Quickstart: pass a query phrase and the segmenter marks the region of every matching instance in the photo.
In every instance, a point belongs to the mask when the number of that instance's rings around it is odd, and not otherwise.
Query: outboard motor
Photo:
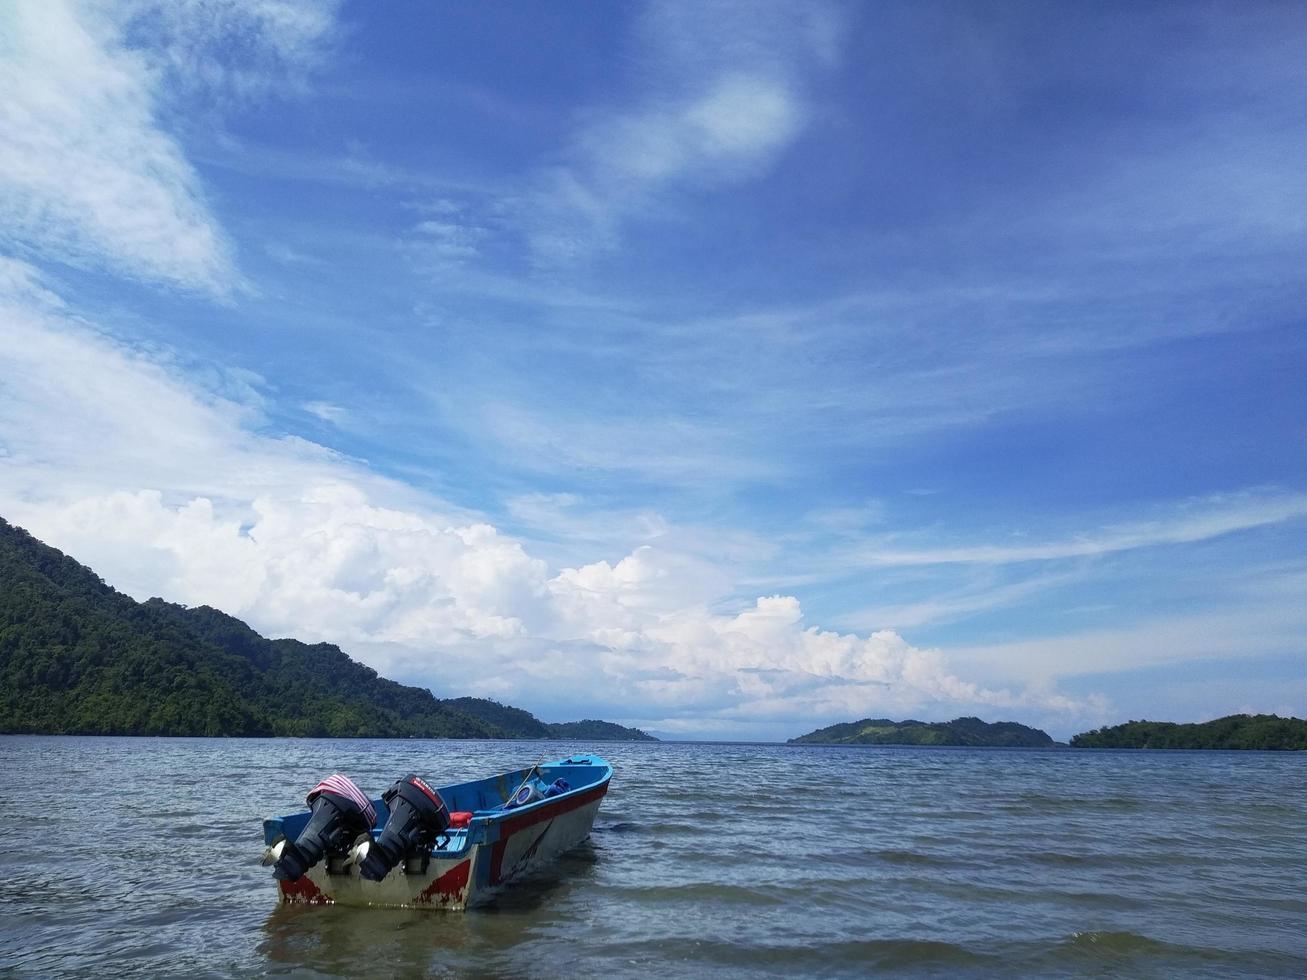
[[[419,856],[428,856],[437,838],[445,833],[450,823],[448,811],[440,795],[418,776],[411,774],[398,781],[381,796],[391,813],[377,842],[366,842],[355,852],[362,877],[380,882],[400,861]]]
[[[368,835],[376,817],[375,809],[369,800],[347,776],[336,774],[323,779],[305,798],[312,812],[310,820],[293,843],[286,843],[274,865],[274,878],[295,881],[326,855],[345,853],[360,835]]]

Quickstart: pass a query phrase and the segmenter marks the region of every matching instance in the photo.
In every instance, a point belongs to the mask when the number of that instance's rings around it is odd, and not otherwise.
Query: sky
[[[1198,721],[1239,711],[1307,715],[1307,8],[1299,3],[823,3],[477,4],[266,0],[12,0],[0,13],[0,512],[130,595],[221,608],[267,635],[331,642],[388,676],[450,696],[490,696],[554,721],[600,716],[674,738],[778,740],[858,717],[1018,720],[1060,737],[1133,718]]]

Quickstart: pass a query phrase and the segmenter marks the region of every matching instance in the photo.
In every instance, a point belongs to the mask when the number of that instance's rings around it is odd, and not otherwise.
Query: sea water
[[[1307,753],[1273,753],[821,747],[743,744],[77,738],[0,737],[0,976],[503,976],[507,977],[1078,976],[1168,977],[1307,976]],[[589,841],[484,908],[465,913],[278,906],[270,869],[260,867],[262,817],[297,810],[307,789],[328,772],[345,772],[373,795],[410,770],[439,785],[591,749],[614,763],[615,775]]]

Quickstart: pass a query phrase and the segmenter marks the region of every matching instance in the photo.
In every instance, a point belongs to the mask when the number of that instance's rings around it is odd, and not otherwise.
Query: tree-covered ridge
[[[600,720],[588,719],[580,721],[548,724],[550,737],[591,741],[658,741],[658,739],[639,729],[618,725],[614,723]]]
[[[859,744],[1016,747],[1044,747],[1054,745],[1054,740],[1043,731],[1012,722],[987,723],[975,717],[961,717],[952,721],[930,723],[910,719],[898,722],[887,719],[869,719],[829,726],[789,740],[790,744]]]
[[[1071,740],[1072,747],[1082,748],[1218,749],[1289,750],[1307,750],[1307,720],[1263,714],[1254,715],[1238,714],[1203,723],[1184,723],[1133,721],[1076,735]]]
[[[504,705],[496,701],[482,698],[463,697],[445,700],[444,704],[491,725],[520,733],[517,737],[544,738],[584,739],[592,741],[657,741],[657,739],[640,730],[605,721],[589,720],[561,723],[544,723],[522,709]]]
[[[545,738],[550,736],[549,726],[527,711],[488,699],[469,697],[462,697],[444,701],[449,706],[494,727],[521,733],[519,737],[530,738]]]
[[[605,721],[589,720],[561,723],[544,723],[522,709],[504,705],[496,701],[482,698],[463,697],[445,700],[443,704],[494,726],[519,733],[517,737],[536,738],[584,739],[591,741],[657,741],[657,739],[640,730]]]
[[[239,620],[206,606],[190,609],[155,599],[140,604],[108,586],[90,570],[0,518],[0,733],[250,736],[455,737],[549,737],[554,733],[527,712],[502,706],[495,720],[438,699],[426,689],[401,685],[356,662],[333,645],[265,639]]]

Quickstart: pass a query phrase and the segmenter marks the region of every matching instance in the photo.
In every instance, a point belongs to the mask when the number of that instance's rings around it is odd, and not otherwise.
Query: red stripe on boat
[[[554,803],[504,820],[498,824],[500,838],[492,845],[489,883],[494,886],[500,882],[502,875],[502,864],[508,840],[518,832],[542,822],[548,821],[603,798],[609,785],[606,783],[572,797],[560,798]]]
[[[433,904],[433,898],[438,895],[446,901],[455,901],[459,898],[466,887],[469,880],[471,861],[465,860],[446,872],[420,893],[413,901],[417,904]]]
[[[282,880],[278,882],[281,893],[286,900],[291,901],[304,902],[310,904],[332,904],[332,899],[324,893],[305,875],[294,881]]]

